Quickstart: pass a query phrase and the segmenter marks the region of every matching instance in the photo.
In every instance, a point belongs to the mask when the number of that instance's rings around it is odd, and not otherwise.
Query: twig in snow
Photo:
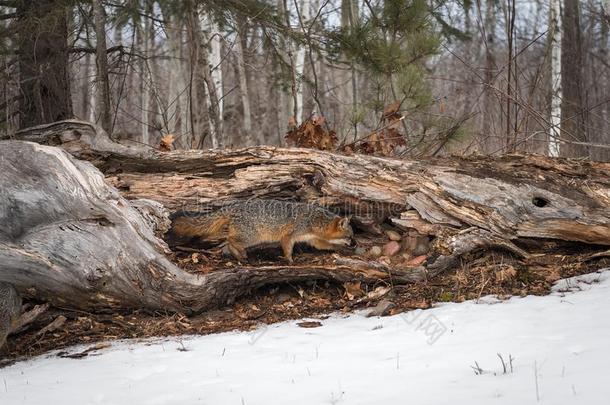
[[[479,363],[475,361],[475,366],[471,366],[471,367],[474,371],[475,375],[479,375],[483,374],[484,370],[477,364]]]
[[[499,352],[498,354],[499,359],[500,357],[500,361],[502,364],[502,374],[506,374],[508,371],[508,369],[506,367],[506,363],[502,357],[502,356]],[[510,369],[511,374],[513,372],[512,367],[513,369],[513,362],[512,357],[509,353],[508,357],[510,361],[510,365],[511,371]]]

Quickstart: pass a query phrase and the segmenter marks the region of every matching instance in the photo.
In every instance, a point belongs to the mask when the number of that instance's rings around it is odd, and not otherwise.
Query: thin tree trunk
[[[295,119],[299,122],[307,118],[303,116],[303,110],[304,96],[303,98],[305,63],[306,49],[305,45],[302,45],[297,48],[296,55],[295,66],[296,84],[295,99],[296,103],[295,110],[296,115]],[[305,23],[310,19],[311,7],[311,0],[301,0],[298,6],[298,11],[300,14],[300,19]],[[297,4],[297,0],[293,0],[296,8]]]
[[[517,135],[513,129],[512,109],[513,103],[513,94],[516,90],[516,87],[512,84],[515,73],[514,72],[515,65],[513,59],[515,40],[515,26],[516,0],[508,0],[505,11],[507,27],[506,26],[508,51],[506,67],[507,66],[506,91],[507,96],[505,100],[506,104],[506,121],[505,144],[507,152],[514,152],[514,148],[516,144],[516,139]]]
[[[151,19],[143,18],[143,26],[139,26],[139,41],[140,49],[143,49],[143,58],[140,63],[140,92],[141,98],[140,102],[141,108],[141,123],[142,143],[146,145],[151,145],[149,126],[150,121],[149,117],[151,93],[151,86],[147,60],[150,56],[150,37],[149,39]],[[150,11],[150,0],[146,0],[146,9]]]
[[[190,130],[190,148],[195,149],[200,148],[205,138],[206,131],[204,133],[201,123],[202,99],[199,82],[200,74],[199,64],[200,54],[199,40],[200,36],[199,30],[198,15],[193,4],[189,0],[186,4],[188,8],[186,16],[186,22],[187,48],[189,52],[188,103],[188,118]]]
[[[95,77],[95,68],[90,54],[88,54],[83,58],[84,62],[84,76],[82,79],[82,115],[87,120],[91,122],[96,122],[95,117],[95,101],[94,86],[91,85],[91,79]]]
[[[188,96],[188,70],[184,62],[188,60],[187,55],[188,51],[184,45],[187,35],[186,30],[181,29],[179,38],[180,42],[179,54],[180,60],[180,65],[182,76],[182,80],[181,82],[183,86],[180,107],[180,132],[183,136],[184,144],[186,144],[186,137],[189,133],[189,112],[190,100]]]
[[[560,153],[560,138],[562,118],[562,110],[561,106],[563,97],[562,82],[562,29],[561,6],[561,0],[551,0],[550,7],[550,33],[551,65],[551,102],[550,121],[551,125],[549,129],[548,155],[552,157],[558,157]]]
[[[101,0],[93,0],[93,10],[96,38],[96,66],[97,68],[96,81],[98,105],[100,109],[100,124],[103,129],[109,133],[111,132],[112,122],[109,78],[107,54],[106,33],[106,14],[103,6]]]
[[[583,91],[582,40],[580,20],[579,0],[564,0],[563,19],[562,17],[563,34],[561,43],[562,85],[563,95],[561,107],[561,139],[568,142],[562,146],[562,155],[568,157],[585,157],[589,155],[586,146],[569,143],[574,141],[579,142],[586,142],[584,115]]]
[[[339,79],[342,84],[341,88],[343,93],[341,100],[347,106],[343,108],[347,114],[345,114],[353,123],[353,132],[354,140],[358,138],[358,123],[350,117],[355,117],[357,110],[358,88],[358,80],[354,62],[350,60],[349,70],[345,70],[340,73]],[[358,1],[354,0],[342,0],[341,5],[341,25],[344,30],[351,29],[358,22],[359,14]]]
[[[245,22],[243,19],[239,22],[240,26],[235,40],[237,64],[237,69],[240,92],[240,96],[243,112],[243,126],[246,144],[250,145],[254,145],[254,135],[252,131],[251,111],[248,85],[244,51],[245,48],[244,43],[247,38],[245,34],[246,31]]]
[[[19,49],[19,90],[21,95],[19,125],[23,128],[73,117],[72,101],[70,92],[68,46],[68,7],[58,0],[24,0],[16,2],[18,19],[17,26]]]
[[[484,113],[482,121],[482,139],[483,143],[482,148],[487,153],[495,151],[499,149],[499,143],[496,137],[496,130],[494,126],[496,109],[494,107],[494,93],[491,87],[493,80],[493,74],[495,67],[494,49],[495,45],[495,35],[496,17],[495,0],[487,0],[485,6],[485,14],[483,34],[483,42],[485,49],[485,85],[483,97],[483,109]],[[480,1],[478,1],[477,6],[480,12]]]
[[[200,55],[202,57],[203,73],[206,89],[209,119],[209,126],[211,142],[214,149],[219,148],[222,144],[223,129],[222,120],[224,111],[223,88],[221,59],[221,34],[217,23],[213,20],[211,15],[200,11],[199,16],[202,35],[200,39],[202,51]]]
[[[182,23],[176,18],[172,18],[168,26],[168,32],[169,34],[168,43],[171,59],[168,63],[169,81],[168,97],[165,114],[167,123],[167,132],[177,135],[177,143],[183,144],[182,140],[188,134],[187,83],[186,72],[184,68],[183,53]]]
[[[283,135],[289,121],[289,117],[294,115],[294,108],[291,106],[292,100],[284,89],[284,83],[280,82],[277,86],[278,99],[279,101],[277,108],[277,125],[278,145],[283,145]],[[279,43],[279,48],[277,50],[279,62],[277,65],[276,73],[278,77],[284,77],[285,67],[290,66],[292,76],[292,58],[286,50],[290,48],[290,43],[280,36]],[[286,0],[277,0],[277,5],[278,15],[288,26],[289,22],[288,14],[286,8]]]

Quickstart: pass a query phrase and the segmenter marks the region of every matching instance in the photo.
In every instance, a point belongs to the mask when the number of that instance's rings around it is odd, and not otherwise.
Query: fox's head
[[[335,217],[326,227],[324,236],[327,241],[334,244],[347,245],[351,245],[352,241],[353,233],[352,227],[350,225],[350,217]]]

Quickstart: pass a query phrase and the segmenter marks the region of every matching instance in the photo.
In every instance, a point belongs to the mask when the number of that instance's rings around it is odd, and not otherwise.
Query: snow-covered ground
[[[0,404],[120,404],[135,405],[158,404],[289,404],[486,404],[491,403],[610,404],[610,271],[594,274],[560,282],[551,296],[516,298],[498,304],[492,299],[456,304],[445,304],[433,309],[383,318],[367,318],[360,314],[330,317],[318,328],[301,328],[291,321],[246,333],[231,333],[144,342],[119,342],[93,356],[80,359],[66,359],[48,355],[0,369]],[[505,359],[507,371],[505,375],[498,353]],[[484,371],[475,373],[476,363]]]

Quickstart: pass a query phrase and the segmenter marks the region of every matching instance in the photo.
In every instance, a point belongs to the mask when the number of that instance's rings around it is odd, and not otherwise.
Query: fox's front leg
[[[284,237],[279,241],[283,250],[284,256],[284,257],[289,263],[293,263],[292,252],[293,254],[293,249],[295,242],[291,235],[289,235]]]
[[[340,251],[345,253],[349,251],[349,240],[344,240],[346,241],[341,240],[340,243],[332,243],[324,239],[316,238],[308,242],[310,245],[319,250],[325,250]]]
[[[309,244],[313,247],[319,250],[337,250],[339,247],[330,243],[325,240],[317,238],[314,239],[309,241],[308,244]]]

